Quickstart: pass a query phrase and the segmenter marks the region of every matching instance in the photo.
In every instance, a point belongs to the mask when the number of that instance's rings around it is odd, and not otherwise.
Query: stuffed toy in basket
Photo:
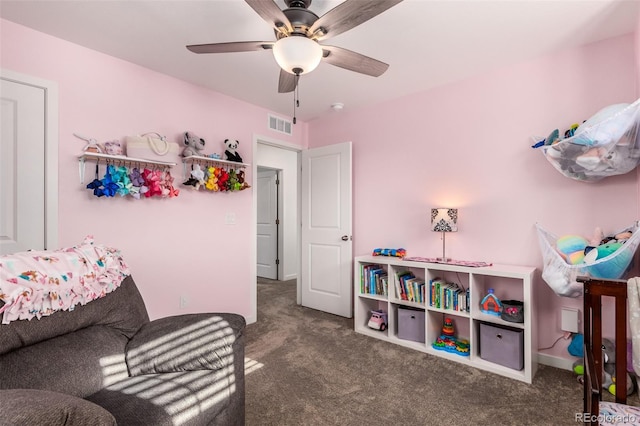
[[[619,279],[623,277],[630,267],[635,253],[640,243],[640,228],[637,221],[633,225],[615,234],[616,235],[624,235],[624,239],[617,240],[612,237],[605,239],[598,246],[589,246],[585,244],[582,248],[586,253],[572,264],[570,259],[575,259],[574,253],[563,253],[557,246],[558,238],[544,229],[540,224],[536,224],[539,242],[544,262],[542,276],[543,280],[560,296],[573,297],[581,297],[583,290],[582,284],[576,281],[577,276],[584,275],[600,278]]]

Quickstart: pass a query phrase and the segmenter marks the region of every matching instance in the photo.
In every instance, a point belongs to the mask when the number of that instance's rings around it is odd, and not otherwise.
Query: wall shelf
[[[184,164],[191,163],[197,163],[222,166],[224,167],[233,166],[237,168],[245,168],[250,166],[250,164],[237,162],[232,161],[201,156],[189,156],[181,158]]]
[[[187,168],[188,164],[200,164],[206,166],[221,167],[227,169],[227,168],[234,169],[244,169],[250,166],[250,164],[237,162],[232,161],[201,156],[188,156],[182,158],[183,168],[183,179],[189,179],[190,173]]]
[[[178,164],[174,162],[168,162],[138,158],[119,155],[112,155],[100,153],[85,152],[78,156],[79,162],[79,167],[80,183],[84,185],[85,165],[86,161],[94,161],[98,163],[101,160],[105,160],[105,163],[120,163],[124,165],[144,165],[168,167],[176,166]]]

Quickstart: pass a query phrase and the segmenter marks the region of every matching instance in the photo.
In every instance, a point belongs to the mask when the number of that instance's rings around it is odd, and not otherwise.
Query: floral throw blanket
[[[82,305],[103,296],[119,287],[126,276],[130,275],[129,269],[117,249],[94,244],[93,236],[87,236],[81,245],[52,251],[30,251],[0,256],[0,301],[5,303],[0,308],[3,325],[15,320],[31,319],[35,317],[39,319],[60,310],[73,310],[76,305]]]

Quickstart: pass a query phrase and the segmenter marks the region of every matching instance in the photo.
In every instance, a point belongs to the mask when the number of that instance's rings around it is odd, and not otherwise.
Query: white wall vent
[[[269,114],[268,115],[268,128],[275,131],[287,134],[288,135],[292,135],[292,122],[288,120]]]

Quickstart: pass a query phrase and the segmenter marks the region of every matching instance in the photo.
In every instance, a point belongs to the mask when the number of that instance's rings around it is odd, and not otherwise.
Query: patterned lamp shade
[[[431,230],[438,232],[457,232],[458,209],[454,208],[435,208],[431,210]]]

